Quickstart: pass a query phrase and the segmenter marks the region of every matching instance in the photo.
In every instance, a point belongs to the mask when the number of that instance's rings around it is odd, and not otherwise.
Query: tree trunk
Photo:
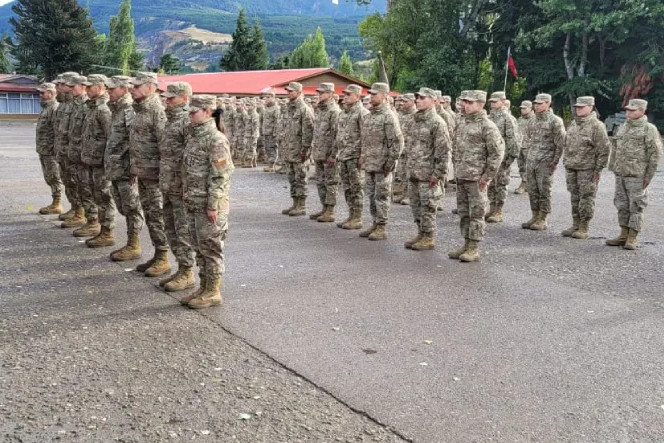
[[[471,26],[476,22],[479,12],[483,6],[488,0],[476,0],[472,7],[470,12],[466,20],[464,20],[462,28],[459,35],[463,38],[465,38],[469,31]]]

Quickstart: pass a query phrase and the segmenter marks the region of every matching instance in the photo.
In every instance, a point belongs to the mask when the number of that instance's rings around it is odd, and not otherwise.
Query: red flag
[[[518,78],[517,71],[514,60],[513,59],[511,55],[510,55],[508,59],[508,66],[511,73],[515,79]]]

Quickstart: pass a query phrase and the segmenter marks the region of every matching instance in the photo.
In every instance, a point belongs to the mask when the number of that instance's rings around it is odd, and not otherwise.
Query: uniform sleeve
[[[599,174],[607,166],[611,150],[611,142],[608,136],[605,125],[599,121],[597,122],[593,136],[593,143],[596,148],[596,155],[594,172]]]
[[[314,115],[312,110],[308,106],[304,105],[301,109],[302,117],[301,116],[302,133],[301,137],[302,143],[302,151],[306,152],[310,150],[312,145],[314,128]]]
[[[233,164],[230,155],[230,146],[227,138],[222,133],[218,133],[214,136],[210,137],[208,151],[210,163],[210,167],[207,182],[207,193],[208,197],[207,208],[211,210],[220,210],[228,212],[228,201],[230,189],[230,179],[233,168]]]
[[[261,116],[260,114],[259,114],[257,115],[252,116],[252,137],[255,142],[260,136]]]
[[[165,135],[165,128],[167,120],[166,114],[162,108],[155,109],[154,122],[154,128],[155,134],[157,141],[157,145],[161,146],[164,141]]]
[[[487,153],[486,165],[481,177],[485,182],[489,182],[494,179],[504,156],[505,144],[498,128],[492,123],[490,124],[486,124],[484,128],[484,137]]]
[[[648,124],[649,128],[646,137],[646,152],[647,164],[644,178],[651,181],[656,171],[660,159],[662,155],[662,141],[659,132],[654,125]]]
[[[340,109],[336,109],[330,113],[330,120],[329,124],[330,132],[330,138],[332,141],[330,151],[327,156],[329,158],[336,158],[338,153],[338,146],[336,141],[338,132],[338,125],[340,114]]]
[[[510,115],[507,115],[505,119],[505,159],[510,161],[518,157],[520,152],[521,146],[521,140],[520,131],[516,122]]]
[[[388,157],[387,162],[390,163],[396,162],[399,158],[404,148],[404,139],[398,119],[393,112],[388,112],[385,121],[385,132],[387,145]]]
[[[364,127],[367,122],[369,113],[361,115],[358,119],[358,130],[359,134],[358,141],[359,139],[360,157],[360,161],[363,165],[366,160],[366,150],[364,149],[365,143],[364,139],[365,135]]]
[[[436,127],[434,137],[434,169],[433,174],[438,180],[442,180],[448,173],[448,166],[451,156],[452,144],[448,126],[443,120],[441,124]]]
[[[562,155],[565,143],[566,137],[566,131],[562,119],[557,117],[553,119],[552,127],[553,137],[553,141],[555,149],[553,160],[554,164],[557,165]]]
[[[98,115],[100,126],[103,132],[105,139],[109,138],[111,128],[112,116],[110,109],[105,106],[100,109],[100,111]]]

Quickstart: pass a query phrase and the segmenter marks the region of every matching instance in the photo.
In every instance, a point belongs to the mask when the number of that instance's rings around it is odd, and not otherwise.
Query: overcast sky
[[[3,5],[12,1],[13,0],[0,0],[0,5]]]

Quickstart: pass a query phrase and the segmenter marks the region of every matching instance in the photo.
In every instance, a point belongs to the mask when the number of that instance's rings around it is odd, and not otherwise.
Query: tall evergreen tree
[[[131,17],[131,0],[124,0],[120,3],[118,14],[110,19],[109,28],[109,36],[105,43],[104,57],[103,64],[110,67],[120,69],[123,75],[128,75],[132,71],[140,70],[143,65],[143,54],[138,50],[134,30],[134,21]],[[110,70],[110,74],[118,75],[118,70]]]
[[[220,63],[220,67],[227,71],[237,71],[245,69],[245,61],[252,48],[250,31],[247,23],[245,9],[240,9],[235,29],[232,35],[233,40],[230,47],[225,53],[221,59]]]
[[[4,33],[0,39],[0,73],[10,73],[10,63],[8,57],[8,53],[11,46],[11,41],[6,33]]]
[[[344,50],[339,60],[339,64],[338,68],[340,72],[347,74],[347,75],[354,76],[353,64],[351,59],[346,50]]]
[[[172,54],[164,54],[160,59],[159,66],[158,70],[166,74],[175,74],[179,72],[179,66],[180,62],[178,58],[173,56]]]
[[[42,75],[47,79],[53,79],[58,73],[71,70],[84,72],[88,71],[95,58],[96,45],[95,40],[97,34],[86,9],[79,6],[76,0],[18,0],[12,9],[16,16],[9,21],[14,29],[16,44],[11,51],[17,61],[16,69],[21,72]]]
[[[325,40],[322,32],[319,26],[314,35],[308,36],[303,43],[294,50],[289,58],[289,68],[304,68],[325,67],[329,67],[329,58],[325,46]]]
[[[249,42],[249,50],[247,54],[247,58],[243,64],[245,70],[263,70],[268,69],[270,59],[267,46],[262,29],[257,19],[255,19],[251,32]]]

